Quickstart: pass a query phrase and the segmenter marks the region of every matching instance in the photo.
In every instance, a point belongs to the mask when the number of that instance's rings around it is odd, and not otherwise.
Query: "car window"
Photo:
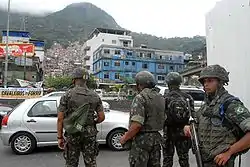
[[[205,95],[205,93],[203,91],[199,90],[183,90],[184,92],[190,95],[191,95],[195,102],[196,101],[204,101]]]
[[[44,101],[41,101],[36,103],[31,109],[28,113],[28,116],[31,117],[57,117],[57,102],[54,100],[48,100]]]
[[[0,111],[2,111],[6,112],[7,110],[7,112],[12,110],[12,108],[10,107],[4,106],[0,106]]]

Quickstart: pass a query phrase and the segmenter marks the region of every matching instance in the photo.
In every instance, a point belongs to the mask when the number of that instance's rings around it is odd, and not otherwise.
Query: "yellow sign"
[[[43,94],[43,89],[39,88],[0,88],[0,98],[5,99],[23,99],[38,98],[42,96]]]

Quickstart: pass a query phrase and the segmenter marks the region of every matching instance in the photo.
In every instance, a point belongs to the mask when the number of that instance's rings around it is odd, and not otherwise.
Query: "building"
[[[154,74],[158,84],[165,84],[165,77],[168,72],[175,71],[182,71],[184,67],[184,54],[183,52],[163,50],[150,49],[145,46],[138,48],[127,47],[111,45],[105,45],[103,44],[97,48],[93,55],[93,72],[96,77],[99,78],[100,82],[111,82],[116,83],[123,82],[122,79],[127,78],[134,78],[137,72],[143,70],[147,70]]]
[[[88,40],[84,43],[83,48],[85,52],[84,53],[84,67],[90,71],[91,72],[93,72],[93,54],[96,50],[96,49],[102,45],[108,45],[115,46],[120,47],[118,46],[129,47],[133,47],[133,41],[132,36],[128,35],[130,34],[130,31],[124,30],[120,30],[101,28],[96,28],[89,36]]]
[[[17,84],[16,78],[17,79],[23,79],[35,82],[36,81],[41,81],[43,78],[43,74],[42,61],[44,58],[44,41],[36,40],[32,40],[31,37],[30,33],[25,31],[9,31],[9,51],[8,72],[8,83],[11,84]],[[5,55],[1,55],[0,57],[1,67],[1,83],[4,76],[4,69]],[[10,54],[13,50],[14,48],[14,50],[18,47],[19,51],[20,49],[22,55],[17,56]],[[7,31],[2,31],[2,44],[6,44]],[[32,51],[27,52],[27,47],[26,49],[24,48],[28,46],[30,42],[34,45],[31,45],[33,49],[31,49]],[[15,45],[12,49],[11,45]]]

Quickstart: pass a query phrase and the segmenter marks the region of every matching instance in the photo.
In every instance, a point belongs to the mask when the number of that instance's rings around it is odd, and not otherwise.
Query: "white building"
[[[223,0],[218,2],[214,8],[206,16],[206,23],[207,45],[207,59],[208,65],[215,64],[219,64],[225,67],[230,73],[229,75],[230,79],[229,85],[227,88],[231,93],[241,98],[241,99],[250,110],[250,91],[249,87],[250,83],[250,79],[249,75],[250,69],[250,30],[250,4],[249,0]],[[242,166],[250,166],[245,163],[250,158],[244,157]]]
[[[96,49],[100,46],[104,44],[107,45],[117,46],[128,47],[133,47],[133,40],[131,35],[129,35],[130,33],[130,31],[124,30],[120,30],[101,28],[96,28],[90,35],[88,40],[85,42],[83,47],[85,52],[84,53],[84,67],[92,72],[93,72],[93,54]]]

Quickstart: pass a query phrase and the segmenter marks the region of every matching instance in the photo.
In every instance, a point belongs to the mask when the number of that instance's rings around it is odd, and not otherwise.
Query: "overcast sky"
[[[213,8],[215,4],[218,0],[84,0],[17,0],[11,0],[11,10],[31,11],[37,13],[56,11],[63,9],[66,6],[72,3],[77,2],[90,2],[104,10],[114,17],[118,24],[123,27],[132,31],[146,33],[164,37],[187,36],[201,35],[205,35],[205,15],[209,10]],[[0,0],[0,6],[7,8],[7,4],[8,0]]]

